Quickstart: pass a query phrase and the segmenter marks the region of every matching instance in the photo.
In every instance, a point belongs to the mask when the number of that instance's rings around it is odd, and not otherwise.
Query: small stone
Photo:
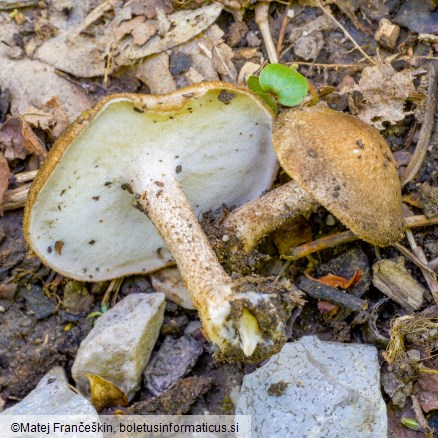
[[[179,316],[173,316],[171,317],[166,315],[162,326],[160,330],[160,335],[166,336],[169,335],[178,335],[182,332],[184,328],[188,323],[188,316],[184,314]],[[167,309],[167,302],[166,307]]]
[[[400,28],[398,25],[394,24],[389,20],[383,17],[379,22],[379,27],[375,35],[375,40],[381,45],[392,50],[395,46],[398,38],[400,34]]]
[[[201,344],[190,336],[187,335],[177,339],[167,336],[160,348],[153,356],[144,373],[145,384],[151,393],[156,396],[161,394],[175,382],[189,373],[202,353],[203,349]]]
[[[249,47],[260,47],[262,42],[261,39],[257,36],[255,32],[251,31],[247,33],[246,38],[247,42]]]
[[[51,315],[53,315],[56,311],[56,303],[52,300],[46,296],[41,286],[33,285],[30,291],[25,288],[22,288],[19,294],[25,299],[27,308],[34,313],[35,319],[39,320]]]
[[[109,381],[123,391],[131,399],[140,386],[141,374],[149,360],[153,348],[157,339],[163,320],[165,304],[164,295],[160,293],[153,294],[132,294],[123,299],[113,308],[100,317],[93,328],[81,344],[72,368],[72,374],[79,390],[84,394],[89,395],[90,391],[89,383],[86,373],[95,374]]]
[[[303,34],[296,42],[294,46],[294,51],[295,55],[307,61],[312,61],[316,59],[320,52],[324,44],[323,34],[319,31],[316,31],[309,34]]]
[[[236,413],[236,415],[252,415],[252,434],[254,438],[294,436],[298,437],[323,436],[387,436],[387,421],[386,406],[380,391],[380,374],[376,348],[368,345],[349,345],[337,343],[322,342],[315,336],[306,336],[297,342],[285,344],[280,353],[272,356],[266,364],[244,378]],[[281,383],[281,390],[270,396],[270,388]]]
[[[170,56],[170,63],[169,68],[172,75],[176,75],[187,72],[191,66],[192,62],[191,56],[183,52],[177,51],[172,51],[172,54]]]
[[[35,389],[26,396],[23,400],[12,407],[3,411],[0,415],[18,415],[22,416],[29,415],[78,415],[83,414],[97,417],[97,412],[88,400],[70,389],[64,369],[60,367],[55,367],[48,372],[40,381]]]
[[[327,226],[334,226],[336,222],[335,218],[332,216],[334,215],[328,214],[325,219],[325,222]]]
[[[164,293],[166,295],[166,299],[175,303],[186,309],[193,310],[194,308],[187,289],[179,271],[176,267],[162,269],[150,277],[152,285],[155,291]]]

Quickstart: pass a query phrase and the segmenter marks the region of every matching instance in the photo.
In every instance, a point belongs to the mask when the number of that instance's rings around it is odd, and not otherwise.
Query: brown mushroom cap
[[[297,183],[363,240],[376,245],[385,246],[395,242],[400,239],[404,225],[400,184],[392,152],[383,138],[375,129],[353,116],[325,108],[314,107],[301,110],[292,110],[281,113],[277,119],[273,137],[274,147],[282,167]]]

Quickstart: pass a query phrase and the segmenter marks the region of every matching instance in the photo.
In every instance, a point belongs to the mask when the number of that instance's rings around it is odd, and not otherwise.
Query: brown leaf
[[[146,1],[142,0],[134,0],[129,3],[131,10],[134,15],[143,15],[147,18],[152,19],[157,17],[156,9],[159,8],[163,9],[166,14],[173,12],[173,2],[170,0],[150,0]]]
[[[47,151],[39,138],[35,134],[30,126],[24,119],[20,117],[20,119],[22,126],[23,145],[26,150],[31,154],[35,155],[39,158],[44,159],[47,157]]]
[[[139,26],[136,26],[131,32],[133,39],[133,43],[139,45],[143,45],[148,41],[157,33],[158,29],[158,25],[154,22],[147,21],[147,22]]]
[[[4,152],[4,156],[8,161],[12,161],[18,159],[23,160],[26,158],[27,152],[26,148],[24,146],[24,141],[22,133],[22,127],[21,120],[16,117],[12,117],[7,120],[0,128],[0,151]]]
[[[407,69],[398,72],[389,64],[380,64],[379,66],[367,67],[363,70],[361,78],[358,85],[353,86],[349,91],[357,90],[362,94],[365,102],[361,107],[357,115],[359,118],[381,130],[384,128],[383,122],[388,122],[392,124],[402,120],[413,111],[405,110],[405,102],[409,99],[417,103],[422,101],[425,97],[423,93],[415,88],[413,70]]]
[[[0,215],[4,214],[3,213],[2,206],[5,194],[7,190],[9,182],[9,178],[10,172],[9,168],[8,163],[3,153],[0,152]]]
[[[91,401],[96,410],[100,411],[105,408],[118,406],[122,406],[124,407],[128,405],[128,398],[126,394],[114,384],[98,375],[86,373],[89,380],[91,389]]]
[[[343,277],[331,274],[326,275],[317,279],[312,277],[307,273],[305,272],[306,277],[312,280],[333,288],[339,287],[343,289],[347,289],[353,286],[361,281],[363,274],[361,270],[358,267],[352,277],[348,280]]]
[[[35,155],[42,160],[47,156],[47,151],[42,143],[32,130],[28,123],[21,117],[12,117],[7,120],[0,129],[0,149],[4,151],[5,157],[8,161],[12,161],[16,159],[24,160],[29,153]]]
[[[70,124],[68,116],[64,110],[59,104],[58,97],[55,96],[42,105],[41,109],[27,108],[25,112],[29,113],[23,117],[27,122],[33,126],[39,127],[50,134],[53,140],[56,140]]]

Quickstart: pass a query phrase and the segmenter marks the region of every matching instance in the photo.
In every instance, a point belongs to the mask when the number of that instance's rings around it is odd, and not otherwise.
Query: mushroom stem
[[[276,352],[285,340],[284,331],[285,323],[292,307],[277,294],[262,293],[257,283],[255,290],[248,291],[248,287],[256,283],[257,277],[241,278],[240,283],[229,277],[219,263],[188,202],[179,183],[174,178],[162,175],[158,178],[154,178],[144,187],[140,183],[132,185],[137,203],[135,207],[146,213],[167,245],[175,260],[188,289],[193,303],[199,312],[205,334],[211,341],[218,345],[225,359],[241,359],[251,356],[250,360],[258,361]],[[260,329],[268,316],[270,324]],[[283,288],[279,287],[276,292],[282,292]],[[265,280],[260,280],[261,286]]]
[[[247,203],[230,213],[226,218],[223,223],[224,234],[231,233],[236,237],[242,246],[245,253],[248,254],[257,246],[261,239],[277,228],[284,224],[289,220],[312,211],[318,206],[318,203],[297,184],[292,180],[284,185],[267,193],[261,197]]]

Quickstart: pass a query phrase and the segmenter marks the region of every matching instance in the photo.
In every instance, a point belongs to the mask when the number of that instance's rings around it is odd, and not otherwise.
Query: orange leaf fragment
[[[347,289],[355,285],[361,281],[363,274],[361,270],[358,267],[352,277],[348,281],[346,278],[332,274],[329,274],[319,278],[319,279],[312,277],[307,273],[305,274],[307,278],[333,288],[339,287],[343,289]]]

